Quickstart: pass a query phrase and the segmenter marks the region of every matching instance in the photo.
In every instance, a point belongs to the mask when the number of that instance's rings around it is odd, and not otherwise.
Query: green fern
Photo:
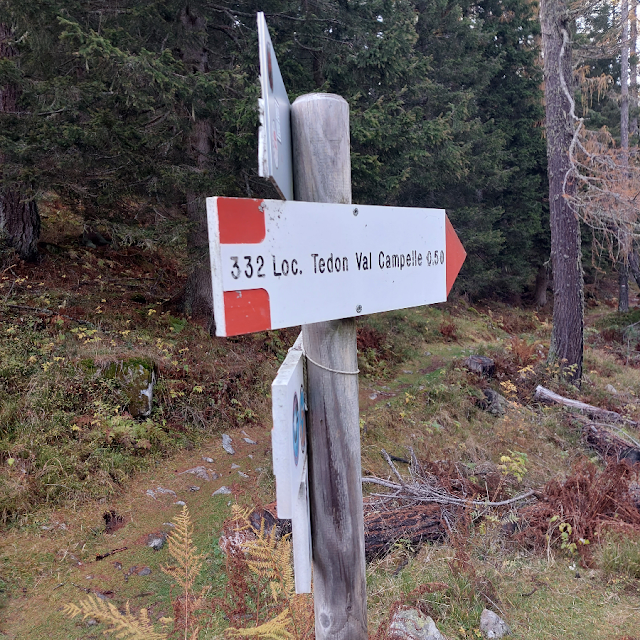
[[[141,609],[138,614],[131,613],[128,602],[123,615],[113,604],[89,596],[77,605],[73,604],[64,605],[63,612],[72,619],[82,614],[83,619],[93,617],[110,626],[110,632],[114,634],[117,639],[138,640],[167,640],[168,636],[166,633],[156,633],[145,609]],[[165,625],[173,620],[164,617],[160,622]]]

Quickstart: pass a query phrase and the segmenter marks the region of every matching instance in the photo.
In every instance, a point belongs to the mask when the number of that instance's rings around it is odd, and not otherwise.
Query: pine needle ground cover
[[[273,578],[260,583],[244,605],[253,615],[231,622],[228,601],[232,572],[219,540],[236,504],[247,509],[273,501],[275,493],[270,458],[270,384],[297,331],[264,333],[230,340],[210,338],[196,319],[182,316],[169,302],[185,278],[169,250],[99,248],[91,250],[60,239],[61,251],[41,265],[9,264],[2,274],[0,317],[0,471],[3,529],[0,539],[0,637],[26,639],[99,638],[108,627],[108,615],[65,617],[64,607],[98,600],[107,611],[129,612],[160,635],[168,632],[162,620],[185,618],[194,597],[203,599],[196,612],[199,638],[226,638],[230,628],[253,628],[285,614],[273,603]],[[547,314],[498,305],[468,305],[460,302],[368,317],[359,328],[361,431],[364,473],[386,478],[390,470],[380,451],[406,459],[410,447],[421,461],[450,463],[490,497],[511,497],[531,488],[541,491],[555,480],[567,492],[566,479],[592,464],[594,477],[606,469],[605,461],[583,441],[581,429],[560,409],[543,407],[532,400],[538,383],[561,394],[606,408],[638,422],[640,415],[640,371],[634,361],[636,345],[618,316],[604,303],[591,309],[582,389],[567,386],[545,362],[551,328]],[[449,639],[476,637],[482,608],[493,608],[511,624],[516,638],[635,638],[640,623],[637,538],[631,531],[603,528],[589,532],[589,558],[578,552],[560,501],[542,516],[553,536],[544,548],[505,534],[505,526],[520,520],[517,510],[470,510],[442,543],[415,545],[399,536],[389,554],[368,564],[370,636],[383,638],[389,611],[401,604],[413,604],[433,617]],[[142,420],[130,417],[121,387],[99,374],[105,364],[125,358],[151,358],[159,369],[152,413]],[[177,567],[168,541],[158,552],[148,546],[149,537],[170,535],[182,510],[185,501],[192,518],[191,544],[201,569],[189,576],[190,597],[169,573]],[[490,355],[497,367],[490,380],[471,373],[463,363],[470,354]],[[486,411],[486,390],[498,391],[505,399],[503,414]],[[206,480],[184,472],[202,465],[214,472]],[[222,432],[233,437],[234,456],[222,450]],[[231,492],[212,495],[224,485]]]

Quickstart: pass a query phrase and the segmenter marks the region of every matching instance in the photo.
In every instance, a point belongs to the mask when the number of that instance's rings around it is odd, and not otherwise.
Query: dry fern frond
[[[264,518],[258,531],[253,530],[256,537],[245,539],[240,545],[248,569],[256,575],[259,580],[267,581],[266,587],[273,603],[273,607],[268,607],[269,611],[281,609],[278,614],[267,622],[251,628],[238,628],[230,627],[226,632],[229,637],[253,637],[276,640],[313,638],[313,600],[308,594],[296,595],[292,559],[292,543],[289,535],[278,539],[275,529],[266,533]],[[251,527],[249,512],[238,509],[234,511],[236,531],[242,531]]]
[[[175,527],[168,536],[167,541],[169,554],[173,557],[178,566],[173,567],[161,567],[162,571],[173,578],[184,590],[190,592],[201,570],[203,561],[203,555],[197,553],[197,549],[193,541],[193,527],[186,504],[181,513],[176,516],[174,520]]]
[[[225,631],[229,638],[247,637],[254,637],[263,638],[266,640],[290,640],[295,637],[287,630],[292,621],[287,608],[276,617],[259,626],[251,628],[239,628],[241,629],[229,628]]]
[[[204,596],[206,589],[205,587],[198,596],[193,593],[194,585],[202,568],[204,555],[198,553],[193,540],[193,526],[187,506],[184,505],[181,512],[173,520],[175,527],[168,536],[167,543],[169,553],[176,562],[178,566],[161,567],[162,571],[174,579],[181,587],[183,592],[182,596],[172,600],[175,616],[175,630],[184,631],[184,639],[188,640],[190,631],[193,638],[197,638],[199,631],[197,617],[192,614],[205,606]]]
[[[168,634],[155,632],[146,609],[141,609],[138,614],[132,614],[128,602],[123,615],[112,603],[104,602],[92,596],[89,596],[78,604],[66,604],[63,609],[64,614],[72,618],[82,615],[83,619],[93,617],[110,626],[110,632],[116,634],[116,638],[131,640],[167,640]],[[171,620],[163,618],[165,622]]]

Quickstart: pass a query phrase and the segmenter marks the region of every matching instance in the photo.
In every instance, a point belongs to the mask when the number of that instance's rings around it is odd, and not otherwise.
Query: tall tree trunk
[[[546,120],[550,209],[551,243],[554,301],[552,338],[549,359],[557,362],[566,376],[579,383],[582,373],[584,309],[583,275],[581,263],[581,241],[579,221],[566,195],[573,196],[576,190],[575,181],[570,175],[571,167],[569,149],[573,133],[574,104],[571,94],[572,68],[572,55],[570,35],[571,20],[567,6],[562,0],[542,0],[540,12],[543,40],[545,82]]]
[[[183,302],[185,313],[204,316],[208,319],[208,330],[212,333],[214,329],[213,306],[206,209],[204,195],[189,190],[186,195],[186,211],[191,226],[187,239],[192,269],[185,287]],[[208,69],[208,57],[206,45],[206,19],[196,14],[188,4],[181,12],[180,19],[183,29],[184,37],[181,55],[183,62],[192,73],[206,73]],[[189,151],[197,171],[203,172],[212,147],[211,141],[212,127],[209,121],[198,118],[194,114],[192,131],[189,140]]]
[[[628,0],[622,0],[621,7],[621,113],[620,117],[622,165],[624,169],[628,169],[629,159],[629,4]],[[622,231],[622,246],[619,252],[618,277],[619,281],[619,293],[618,312],[627,312],[629,308],[628,261],[629,248],[626,247],[629,243],[625,233]]]
[[[638,107],[637,58],[637,0],[631,0],[630,7],[630,101],[632,113],[631,115],[630,130],[632,135],[638,135]]]
[[[40,218],[35,200],[27,196],[27,190],[24,185],[16,184],[0,186],[0,243],[4,241],[14,248],[22,260],[33,260],[37,258],[37,244],[40,232]],[[17,111],[17,105],[20,92],[19,87],[14,84],[8,84],[0,87],[0,113],[13,113]],[[0,60],[17,58],[18,52],[12,44],[12,31],[10,27],[0,22]],[[3,158],[0,154],[0,180],[2,177],[2,170]]]

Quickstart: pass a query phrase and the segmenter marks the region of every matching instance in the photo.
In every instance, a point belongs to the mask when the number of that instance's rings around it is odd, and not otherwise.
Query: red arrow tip
[[[451,289],[463,264],[467,254],[447,216],[445,216],[446,224],[446,277],[447,297]]]

